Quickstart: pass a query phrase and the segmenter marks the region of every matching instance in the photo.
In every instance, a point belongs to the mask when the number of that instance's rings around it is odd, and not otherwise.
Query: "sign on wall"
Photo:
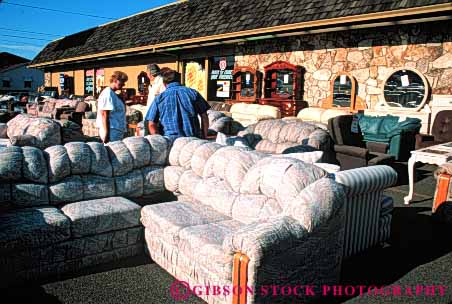
[[[63,91],[65,88],[65,75],[64,73],[60,73],[59,82],[60,86],[60,90]]]
[[[203,94],[206,83],[205,82],[205,69],[201,62],[191,61],[186,63],[185,68],[185,86],[196,90],[201,94]]]
[[[105,86],[105,82],[104,69],[97,69],[96,72],[96,93],[97,95],[100,94],[101,91],[103,86]]]
[[[84,94],[89,95],[93,95],[94,91],[94,70],[92,69],[90,70],[85,70],[85,75],[84,90]]]
[[[210,66],[208,88],[208,99],[213,100],[222,101],[231,97],[231,91],[233,76],[232,74],[235,62],[235,56],[218,56],[210,58]]]

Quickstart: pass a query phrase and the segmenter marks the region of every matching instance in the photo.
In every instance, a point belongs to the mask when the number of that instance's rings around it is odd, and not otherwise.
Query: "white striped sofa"
[[[395,171],[388,166],[379,165],[342,171],[334,173],[336,181],[345,186],[347,197],[348,198],[345,205],[346,213],[346,217],[344,257],[349,257],[389,240],[392,216],[393,205],[393,201],[391,197],[384,196],[383,191],[387,188],[395,184],[397,180],[397,175]]]

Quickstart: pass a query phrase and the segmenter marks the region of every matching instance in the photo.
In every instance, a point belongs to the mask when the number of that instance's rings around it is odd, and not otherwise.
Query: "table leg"
[[[408,205],[412,199],[413,198],[414,188],[414,166],[416,162],[416,160],[415,156],[411,156],[409,160],[408,161],[408,166],[409,186],[409,192],[408,196],[404,197],[404,204]]]

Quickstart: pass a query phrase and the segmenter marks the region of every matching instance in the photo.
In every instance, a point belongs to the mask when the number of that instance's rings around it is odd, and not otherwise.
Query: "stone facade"
[[[289,62],[303,67],[305,71],[304,78],[304,100],[308,101],[311,106],[320,106],[321,100],[330,95],[330,82],[337,73],[343,71],[350,73],[355,77],[358,83],[358,95],[371,107],[382,99],[382,84],[394,69],[405,67],[414,68],[421,72],[427,78],[433,94],[452,94],[452,21],[447,21],[418,24],[336,32],[297,36],[289,38],[250,42],[236,47],[236,64],[240,66],[250,66],[264,72],[264,67],[272,62],[280,60]]]

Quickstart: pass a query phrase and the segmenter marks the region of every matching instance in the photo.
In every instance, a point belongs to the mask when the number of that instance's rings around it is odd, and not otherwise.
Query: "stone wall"
[[[305,68],[304,85],[304,98],[311,106],[320,105],[322,99],[330,95],[330,82],[337,72],[344,71],[351,73],[358,82],[358,95],[371,107],[377,103],[382,97],[382,86],[385,79],[395,68],[408,67],[417,69],[427,78],[433,94],[452,94],[452,21],[448,21],[399,26],[396,26],[297,36],[291,38],[256,41],[237,46],[236,51],[236,65],[250,66],[264,72],[264,66],[278,60],[287,61]]]

